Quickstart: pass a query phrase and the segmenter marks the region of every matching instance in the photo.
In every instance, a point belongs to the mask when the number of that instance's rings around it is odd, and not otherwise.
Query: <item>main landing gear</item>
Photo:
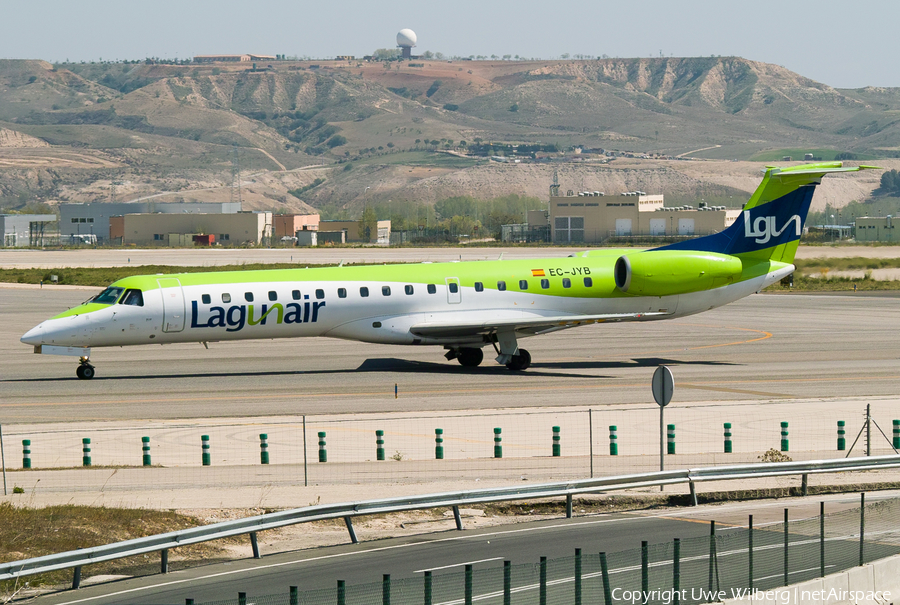
[[[514,371],[521,371],[526,369],[530,366],[531,360],[531,354],[526,350],[519,348],[517,354],[511,356],[510,361],[505,364],[508,369]]]
[[[93,378],[95,374],[95,370],[94,366],[89,363],[89,358],[85,357],[81,357],[79,361],[79,365],[76,370],[76,375],[79,379],[88,380]]]

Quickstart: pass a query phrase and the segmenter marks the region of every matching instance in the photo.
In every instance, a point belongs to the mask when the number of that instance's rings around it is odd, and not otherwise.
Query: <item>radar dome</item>
[[[416,44],[417,38],[415,33],[410,29],[402,29],[397,35],[397,45],[400,47],[414,47]]]

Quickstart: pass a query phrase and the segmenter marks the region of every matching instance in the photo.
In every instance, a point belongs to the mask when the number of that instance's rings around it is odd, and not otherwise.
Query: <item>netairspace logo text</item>
[[[677,598],[682,601],[692,600],[703,603],[721,602],[727,599],[742,599],[748,601],[764,601],[787,605],[791,603],[819,602],[823,601],[836,602],[890,602],[892,594],[888,591],[852,591],[836,589],[811,591],[794,588],[777,589],[768,591],[733,588],[729,591],[724,590],[714,591],[699,588],[675,590],[673,589],[645,591],[616,588],[612,592],[613,599],[635,604],[656,601],[666,605],[673,603]]]

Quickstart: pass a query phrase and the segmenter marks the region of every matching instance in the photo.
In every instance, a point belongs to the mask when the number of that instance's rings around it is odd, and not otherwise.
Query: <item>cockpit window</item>
[[[114,304],[125,290],[123,288],[115,287],[109,287],[93,298],[91,302],[102,304]]]
[[[134,306],[143,306],[143,298],[141,290],[135,289],[129,289],[123,297],[120,302],[120,304]]]

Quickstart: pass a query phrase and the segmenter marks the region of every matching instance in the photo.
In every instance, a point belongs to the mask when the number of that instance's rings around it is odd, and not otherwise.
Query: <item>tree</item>
[[[509,111],[512,112],[517,112],[519,109],[519,107],[517,103],[514,103],[510,106]]]
[[[374,208],[366,206],[361,217],[358,222],[358,226],[359,238],[365,242],[371,242],[373,237],[377,239],[377,220]]]
[[[900,193],[900,173],[895,169],[884,172],[881,177],[881,189],[887,193]]]
[[[326,144],[329,148],[333,148],[347,144],[347,139],[343,136],[338,134],[333,136],[328,140]]]

